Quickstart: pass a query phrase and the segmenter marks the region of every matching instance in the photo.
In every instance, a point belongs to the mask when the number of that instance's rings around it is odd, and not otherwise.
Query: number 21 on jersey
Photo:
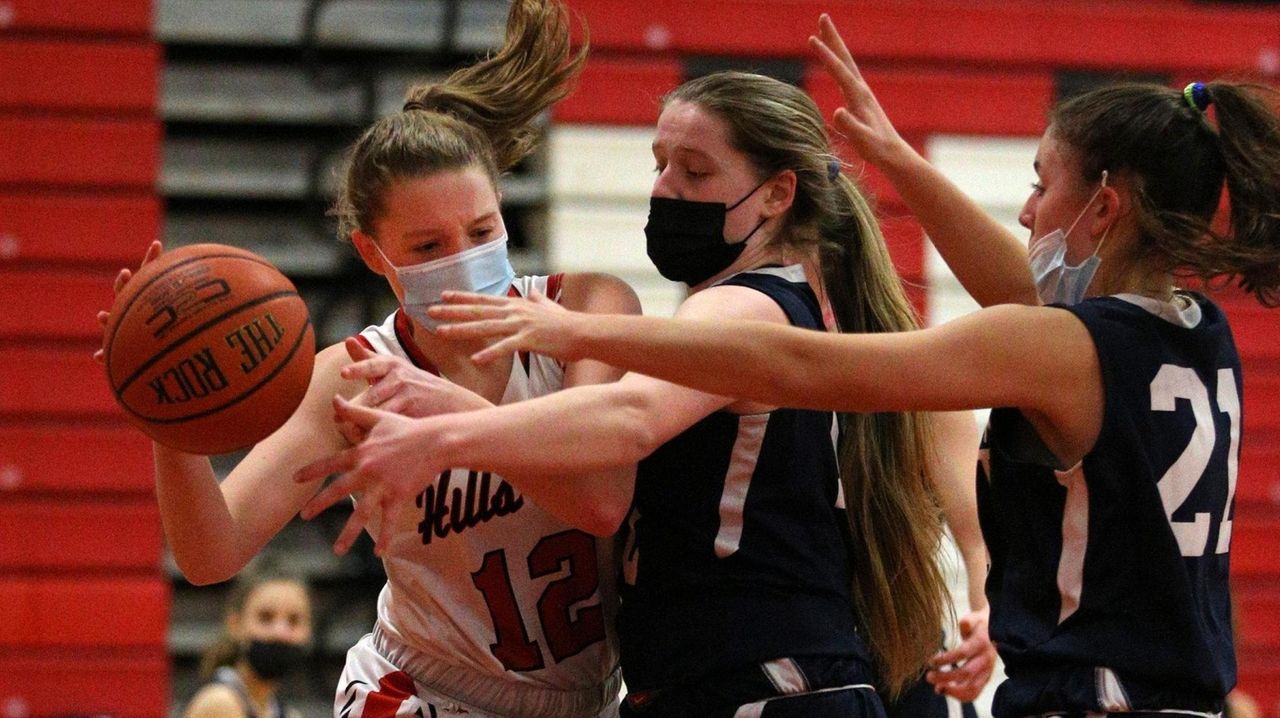
[[[1162,366],[1151,384],[1151,409],[1156,412],[1178,412],[1178,399],[1188,402],[1195,420],[1195,428],[1185,448],[1156,485],[1183,557],[1201,557],[1212,551],[1218,555],[1229,550],[1232,527],[1230,514],[1237,483],[1241,412],[1236,380],[1232,369],[1218,369],[1216,376],[1216,391],[1213,395],[1193,369],[1167,364]],[[1196,512],[1191,520],[1174,520],[1174,514],[1187,500],[1207,473],[1217,441],[1215,415],[1220,412],[1228,416],[1230,428],[1228,453],[1226,459],[1227,489],[1216,539],[1210,544],[1211,518],[1209,512]]]

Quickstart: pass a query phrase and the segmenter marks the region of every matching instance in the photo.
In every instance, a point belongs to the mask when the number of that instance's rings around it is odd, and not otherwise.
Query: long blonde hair
[[[372,224],[382,214],[385,192],[395,181],[474,166],[481,167],[496,185],[497,177],[534,151],[538,132],[535,121],[543,110],[568,95],[586,60],[588,48],[585,25],[581,47],[576,52],[571,49],[569,10],[558,0],[514,0],[507,16],[505,45],[494,55],[454,73],[442,83],[415,85],[406,94],[405,110],[380,119],[367,129],[350,149],[332,214],[338,218],[340,238],[347,239],[355,228],[372,234]]]
[[[921,674],[928,658],[938,649],[947,604],[944,581],[935,557],[941,538],[941,514],[932,490],[932,434],[927,416],[919,413],[841,414],[840,468],[847,516],[857,550],[851,551],[853,606],[869,640],[884,690],[892,697]],[[667,99],[692,103],[723,119],[730,129],[730,144],[750,158],[761,179],[789,169],[797,176],[794,202],[776,240],[819,257],[824,285],[840,332],[907,331],[918,326],[870,206],[851,179],[839,172],[821,114],[809,96],[796,87],[766,76],[737,72],[720,72],[692,80],[678,87]]]

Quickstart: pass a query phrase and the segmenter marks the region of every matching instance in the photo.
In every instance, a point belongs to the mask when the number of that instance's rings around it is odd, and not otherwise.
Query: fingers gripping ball
[[[314,335],[307,308],[291,282],[267,261],[250,252],[226,245],[198,244],[167,252],[142,267],[116,296],[104,334],[104,361],[110,385],[127,418],[158,442],[193,454],[217,454],[243,448],[261,440],[283,424],[298,406],[308,386],[314,360]]]

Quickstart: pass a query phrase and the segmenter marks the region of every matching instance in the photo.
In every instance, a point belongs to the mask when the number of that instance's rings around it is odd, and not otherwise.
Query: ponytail
[[[587,27],[582,23],[583,43],[576,53],[571,53],[569,12],[564,5],[553,0],[514,0],[509,11],[504,46],[494,55],[453,73],[442,83],[413,86],[406,95],[406,106],[450,115],[481,131],[490,141],[499,171],[508,171],[535,148],[537,132],[534,122],[541,112],[572,92],[572,83],[585,65],[589,44]]]
[[[1264,306],[1274,307],[1280,304],[1280,125],[1275,114],[1259,97],[1262,93],[1275,94],[1267,88],[1213,82],[1206,87],[1214,106],[1225,168],[1225,178],[1230,204],[1231,241],[1216,243],[1221,265],[1219,273],[1240,275],[1242,287],[1253,294]]]
[[[1209,284],[1221,278],[1240,277],[1242,286],[1266,306],[1280,305],[1280,121],[1261,98],[1266,88],[1215,81],[1179,92],[1159,85],[1128,83],[1096,89],[1065,102],[1053,111],[1050,131],[1075,151],[1084,182],[1093,182],[1105,169],[1114,177],[1127,174],[1132,180],[1141,239],[1134,258],[1161,270],[1197,277]],[[1226,188],[1231,216],[1226,233],[1214,231],[1212,222]]]
[[[853,600],[878,664],[883,689],[891,699],[919,677],[929,657],[936,652],[943,631],[942,618],[947,610],[945,581],[935,557],[942,537],[942,522],[932,483],[933,434],[927,414],[918,412],[841,414],[840,470],[847,515],[857,551],[852,552]],[[914,314],[891,260],[871,207],[850,179],[839,175],[831,188],[838,210],[821,232],[820,254],[825,288],[840,331],[855,333],[907,331],[918,327]]]
[[[413,86],[407,93],[404,111],[377,120],[350,149],[331,215],[338,219],[339,238],[348,239],[355,229],[372,234],[372,225],[384,212],[383,200],[388,189],[394,181],[475,166],[483,170],[493,183],[533,151],[538,133],[536,121],[541,112],[572,92],[572,83],[585,63],[588,49],[585,26],[583,43],[577,52],[571,52],[569,12],[560,0],[514,0],[508,13],[505,44],[495,55],[454,73],[442,83]]]

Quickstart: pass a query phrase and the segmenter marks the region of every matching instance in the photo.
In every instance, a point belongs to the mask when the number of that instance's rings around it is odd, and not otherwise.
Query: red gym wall
[[[161,149],[161,131],[156,112],[161,53],[152,39],[151,0],[0,0],[0,702],[7,717],[86,714],[159,717],[167,715],[169,695],[166,637],[169,615],[169,585],[160,568],[161,532],[152,489],[149,443],[127,427],[106,388],[102,368],[89,357],[101,339],[94,312],[109,305],[115,269],[136,264],[148,242],[159,235],[161,208],[154,189]]]
[[[1280,10],[1181,0],[1104,0],[1045,3],[1038,0],[686,0],[570,0],[590,26],[593,54],[577,92],[555,108],[557,123],[652,125],[659,114],[658,98],[682,79],[693,57],[711,55],[802,64],[802,81],[828,115],[840,100],[834,83],[808,54],[806,42],[820,12],[829,12],[846,36],[862,70],[901,133],[920,149],[932,134],[1039,136],[1056,95],[1061,71],[1138,72],[1160,76],[1176,87],[1241,71],[1273,84],[1280,69]],[[1238,609],[1240,686],[1258,699],[1266,716],[1280,715],[1280,310],[1266,310],[1236,290],[1214,295],[1229,313],[1245,367],[1245,436],[1236,504],[1233,547],[1233,587]],[[884,228],[902,276],[917,287],[925,284],[923,234],[884,181],[871,172],[866,179],[885,219]],[[915,290],[913,299],[923,308],[926,293]]]

